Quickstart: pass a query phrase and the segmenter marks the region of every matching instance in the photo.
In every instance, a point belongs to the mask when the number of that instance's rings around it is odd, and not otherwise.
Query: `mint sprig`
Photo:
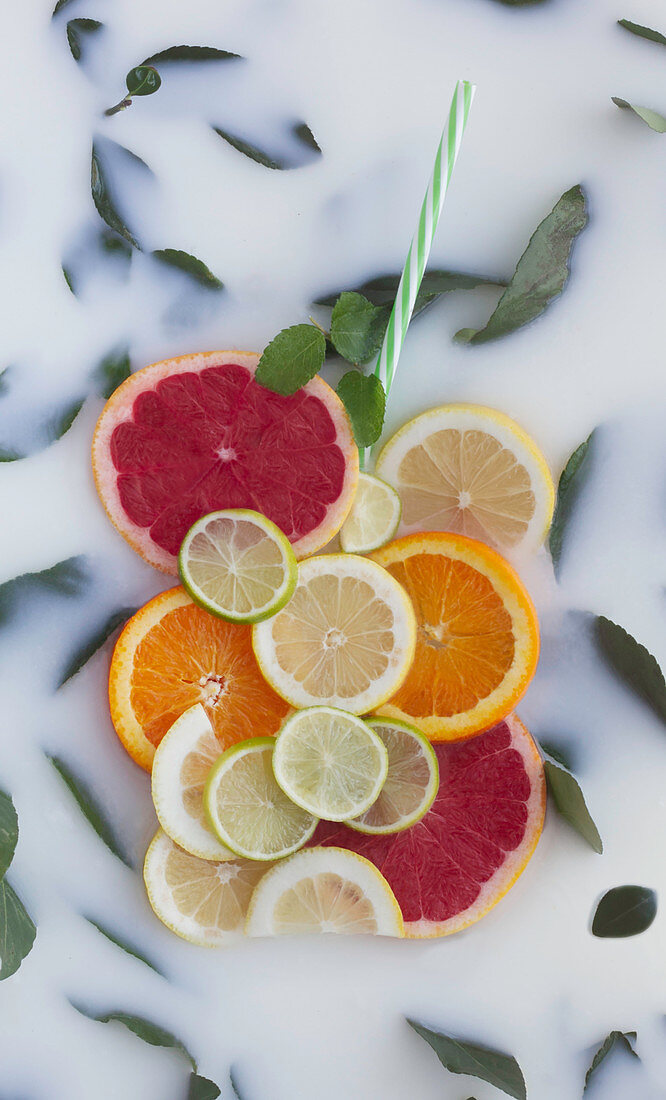
[[[359,448],[369,447],[376,442],[381,434],[384,420],[386,396],[382,383],[375,375],[363,375],[353,370],[346,373],[339,382],[336,392],[343,402],[351,420],[356,443]]]
[[[283,330],[271,341],[262,354],[255,376],[257,383],[283,396],[291,395],[308,383],[319,371],[323,364],[326,352],[326,339],[321,330],[312,324],[299,324]]]

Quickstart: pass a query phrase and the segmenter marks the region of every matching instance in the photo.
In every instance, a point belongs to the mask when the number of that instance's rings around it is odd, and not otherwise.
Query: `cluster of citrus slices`
[[[100,496],[116,528],[147,560],[183,582],[152,599],[126,624],[113,653],[109,686],[111,714],[118,735],[133,759],[152,774],[152,795],[160,827],[145,856],[145,879],[151,906],[166,926],[195,943],[214,946],[239,935],[329,932],[419,937],[445,935],[476,921],[504,895],[525,867],[539,839],[546,805],[543,771],[536,743],[512,712],[534,675],[539,651],[538,623],[530,597],[500,549],[537,546],[548,530],[554,502],[552,479],[536,445],[507,417],[488,409],[457,405],[436,408],[409,422],[384,446],[374,476],[360,472],[349,420],[336,394],[318,377],[289,398],[267,391],[253,379],[258,357],[241,353],[206,353],[157,364],[132,376],[112,396],[100,417],[93,446],[93,466]],[[342,553],[325,551],[338,532]]]

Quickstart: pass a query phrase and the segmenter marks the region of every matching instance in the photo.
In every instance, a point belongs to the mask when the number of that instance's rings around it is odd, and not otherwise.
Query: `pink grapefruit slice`
[[[407,938],[439,937],[461,930],[483,917],[510,889],[526,866],[538,842],[544,821],[546,793],[540,753],[527,730],[515,716],[510,716],[489,731],[467,740],[432,744],[439,763],[440,787],[430,811],[417,823],[405,831],[384,835],[366,835],[339,824],[321,821],[310,844],[348,848],[370,860],[385,876],[402,910]]]
[[[267,516],[286,534],[299,558],[315,552],[336,534],[350,510],[358,478],[358,454],[348,416],[337,394],[318,376],[292,396],[281,396],[259,385],[254,379],[259,355],[234,351],[191,354],[157,363],[130,376],[111,396],[100,416],[93,440],[92,461],[98,493],[112,522],[130,545],[149,562],[166,573],[177,574],[177,554],[185,534],[196,520],[213,511],[229,508],[250,508]]]

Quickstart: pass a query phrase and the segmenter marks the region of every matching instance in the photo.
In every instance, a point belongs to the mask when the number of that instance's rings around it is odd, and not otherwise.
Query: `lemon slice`
[[[247,935],[255,936],[319,933],[354,934],[370,934],[402,937],[404,933],[403,918],[397,902],[386,880],[373,864],[356,853],[336,847],[314,847],[301,852],[277,865],[263,877],[252,897],[246,924]]]
[[[402,502],[402,530],[406,533],[421,531],[449,531],[470,536],[502,549],[520,546],[532,548],[543,542],[551,522],[555,498],[553,481],[543,455],[530,437],[510,418],[492,409],[471,405],[455,404],[434,408],[407,422],[385,445],[377,461],[376,472],[399,492]]]
[[[423,817],[431,807],[439,788],[439,767],[434,749],[423,733],[414,727],[391,718],[378,716],[367,720],[368,724],[383,743],[388,755],[388,771],[386,779],[377,799],[363,814],[347,822],[349,826],[363,833],[379,835],[393,833],[409,828]]]
[[[235,858],[234,853],[220,842],[212,831],[205,814],[203,803],[203,793],[206,780],[213,764],[223,751],[202,704],[196,704],[185,711],[169,729],[155,751],[151,780],[152,797],[159,822],[168,837],[186,851],[201,858],[219,861]]]
[[[300,563],[297,587],[288,605],[274,617],[253,627],[253,648],[264,677],[279,694],[296,707],[330,705],[357,714],[367,713],[381,705],[396,691],[408,673],[414,655],[416,632],[414,611],[405,590],[388,572],[374,562],[352,554],[315,556]]]
[[[293,802],[277,784],[273,771],[272,760],[275,740],[269,736],[247,740],[233,746],[220,757],[209,774],[204,795],[204,802],[209,821],[220,840],[238,855],[255,860],[273,860],[292,854],[311,837],[318,820]]]
[[[232,622],[255,623],[273,615],[288,602],[295,588],[297,579],[297,565],[294,552],[288,539],[273,522],[260,513],[246,509],[227,509],[210,513],[199,520],[189,529],[182,543],[178,559],[179,571],[183,584],[194,601],[213,614]]]
[[[144,879],[150,904],[158,918],[171,930],[194,944],[213,947],[232,941],[242,933],[249,904],[254,888],[267,869],[267,865],[243,859],[238,859],[217,863],[201,859],[183,851],[160,829],[149,846],[144,865]]]
[[[380,737],[361,719],[336,708],[321,706],[298,711],[288,718],[277,736],[273,758],[273,767],[276,781],[291,800],[319,818],[340,822],[364,813],[377,799],[387,776],[389,760],[387,751]]]
[[[340,531],[340,543],[343,551],[363,554],[379,548],[392,539],[399,526],[402,506],[398,493],[383,480],[365,473],[360,473],[356,492],[350,513]]]

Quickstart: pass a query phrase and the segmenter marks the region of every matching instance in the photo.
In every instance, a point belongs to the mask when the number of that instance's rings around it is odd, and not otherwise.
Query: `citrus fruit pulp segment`
[[[388,763],[387,778],[376,800],[363,814],[347,822],[349,826],[362,832],[373,834],[391,833],[407,828],[423,817],[430,807],[438,791],[439,777],[437,757],[431,744],[419,730],[404,723],[379,717],[366,720],[368,724],[382,741],[387,751]]]
[[[330,705],[358,714],[370,711],[390,697],[405,677],[413,659],[416,627],[410,600],[397,581],[372,561],[353,555],[338,554],[313,557],[300,563],[298,583],[291,599],[285,608],[272,618],[253,627],[253,644],[259,665],[269,683],[294,706]]]
[[[497,552],[477,541],[460,535],[441,533],[405,536],[372,554],[399,581],[411,597],[418,623],[415,660],[401,687],[381,709],[383,713],[415,724],[432,740],[465,738],[488,728],[505,716],[522,696],[534,673],[538,659],[539,635],[535,609],[519,577]]]
[[[388,767],[388,754],[383,742],[367,724],[357,717],[332,707],[313,707],[296,712],[285,723],[277,736],[273,758],[273,768],[277,782],[291,800],[317,817],[339,821],[361,814],[376,801],[386,778]]]
[[[246,932],[252,936],[317,933],[403,935],[403,923],[399,907],[386,881],[371,863],[353,852],[334,848],[312,848],[301,852],[275,866],[262,880],[260,888],[256,889],[251,901],[246,924]]]
[[[401,513],[401,501],[397,493],[390,485],[376,477],[360,472],[356,492],[351,510],[340,531],[340,541],[343,552],[366,553],[383,545],[394,536],[399,525]]]
[[[251,648],[251,627],[227,623],[212,616],[196,605],[182,587],[176,587],[157,596],[143,607],[126,625],[116,643],[109,676],[109,695],[112,720],[119,737],[134,760],[147,770],[151,768],[155,748],[175,720],[190,706],[201,702],[220,743],[220,752],[251,734],[274,734],[290,708],[264,681]]]
[[[267,868],[267,864],[241,859],[235,859],[219,863],[203,860],[183,851],[160,829],[148,848],[144,865],[144,879],[150,904],[157,917],[173,932],[197,945],[215,947],[230,941],[243,932],[244,923],[253,890]]]
[[[221,754],[222,749],[204,709],[201,704],[195,704],[183,713],[170,728],[156,749],[152,767],[151,784],[152,797],[159,822],[167,836],[187,852],[200,858],[220,861],[234,858],[234,853],[220,843],[210,827],[204,811],[203,796],[205,782],[213,764]]]
[[[245,509],[227,509],[210,514],[197,521],[186,535],[179,553],[179,570],[183,584],[193,599],[211,613],[234,622],[255,622],[271,616],[287,603],[293,593],[297,580],[297,563],[291,544],[275,525],[259,513]]]
[[[487,913],[515,882],[534,851],[542,828],[545,810],[545,784],[540,757],[530,734],[513,715],[493,729],[470,740],[435,745],[440,775],[439,792],[426,816],[409,829],[389,835],[369,836],[344,826],[321,822],[310,843],[345,847],[370,859],[387,879],[402,909],[406,935],[414,938],[446,935],[468,926]]]
[[[449,405],[432,409],[409,421],[385,445],[377,461],[377,473],[399,491],[403,506],[402,519],[404,532],[439,530],[461,533],[505,549],[520,544],[533,547],[543,542],[552,518],[554,503],[554,486],[545,459],[531,438],[510,418],[494,410],[472,405]]]
[[[348,417],[336,393],[318,376],[292,396],[284,397],[266,389],[253,380],[259,356],[240,352],[210,352],[165,360],[132,375],[112,394],[99,419],[93,443],[93,468],[99,495],[115,527],[148,562],[169,573],[177,572],[176,557],[187,530],[203,515],[223,508],[251,508],[266,515],[289,537],[298,556],[311,553],[328,542],[341,525],[350,509],[358,473],[358,455]]]
[[[239,855],[256,860],[273,860],[289,855],[300,847],[311,837],[318,820],[293,802],[278,786],[273,772],[272,759],[275,742],[273,738],[253,738],[232,747],[219,758],[209,774],[204,794],[204,803],[211,826],[222,842]]]

